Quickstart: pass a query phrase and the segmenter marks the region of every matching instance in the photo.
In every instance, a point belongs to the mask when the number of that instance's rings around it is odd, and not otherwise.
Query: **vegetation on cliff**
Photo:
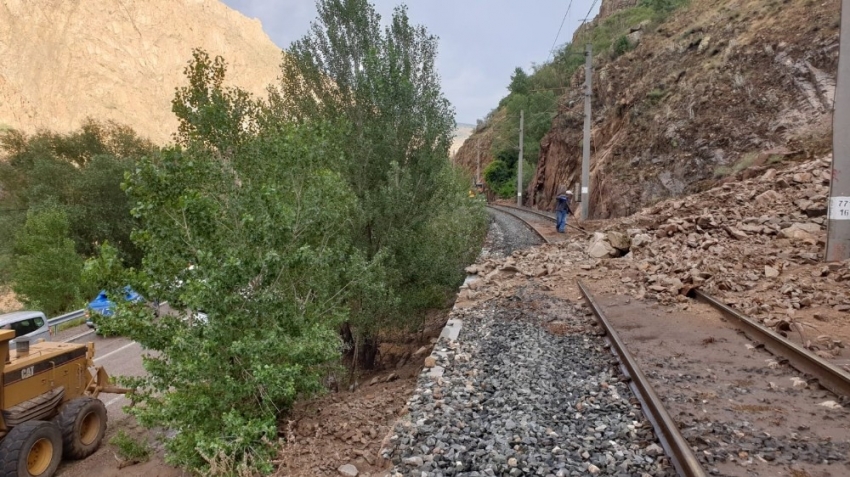
[[[573,41],[562,46],[554,52],[551,60],[539,65],[533,65],[530,75],[518,66],[509,80],[508,93],[492,111],[477,125],[476,133],[492,127],[493,136],[489,154],[495,161],[510,155],[518,156],[520,111],[523,111],[525,127],[523,163],[532,166],[523,168],[529,170],[536,166],[540,155],[540,144],[545,134],[551,130],[553,118],[558,114],[559,99],[571,89],[582,88],[581,83],[574,82],[574,76],[585,63],[585,45],[591,43],[596,65],[616,58],[632,49],[635,44],[634,36],[630,37],[631,29],[639,25],[644,29],[648,29],[663,21],[673,10],[685,4],[688,0],[642,0],[639,4],[582,27],[575,35]],[[515,189],[517,168],[506,163],[496,166],[500,172],[506,164],[512,177],[504,178],[499,174],[496,182],[487,181],[488,187],[498,195],[506,198],[515,196]],[[524,190],[531,178],[531,171],[529,177],[523,180]],[[503,184],[514,184],[513,190]]]

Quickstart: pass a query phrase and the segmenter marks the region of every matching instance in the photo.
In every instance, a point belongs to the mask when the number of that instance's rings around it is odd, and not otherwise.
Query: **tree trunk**
[[[360,337],[357,345],[356,368],[364,370],[371,370],[375,368],[379,347],[379,342],[377,338],[372,336]]]

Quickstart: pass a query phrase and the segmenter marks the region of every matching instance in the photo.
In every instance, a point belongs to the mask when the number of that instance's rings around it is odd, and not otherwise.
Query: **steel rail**
[[[542,212],[535,210],[527,208],[521,208],[516,206],[508,205],[498,204],[498,207],[504,207],[514,209],[539,216],[553,222],[557,222],[556,218]],[[586,235],[590,235],[589,232],[576,226],[567,223],[566,226],[575,230],[583,233]]]
[[[629,385],[641,404],[643,410],[653,427],[658,438],[679,475],[683,477],[706,477],[707,473],[701,465],[689,444],[681,434],[675,422],[665,408],[661,400],[655,392],[647,379],[606,317],[601,307],[584,284],[577,279],[578,287],[595,315],[605,333],[610,344],[621,365],[622,370],[629,380]]]
[[[486,207],[500,212],[513,217],[517,219],[523,223],[527,227],[533,231],[543,242],[547,244],[551,243],[545,236],[532,225],[527,221],[521,217],[509,211],[501,209],[500,206],[495,206],[487,205]]]
[[[712,306],[728,318],[753,340],[763,345],[768,351],[777,356],[786,358],[791,366],[801,372],[815,377],[823,387],[840,396],[850,397],[850,374],[812,353],[803,347],[762,326],[758,323],[704,292],[694,289],[689,293],[697,299]]]

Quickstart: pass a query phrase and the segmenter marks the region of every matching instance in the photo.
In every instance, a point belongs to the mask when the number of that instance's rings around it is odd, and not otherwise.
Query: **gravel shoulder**
[[[456,308],[450,318],[463,320],[457,341],[442,337],[419,377],[418,384],[408,405],[409,412],[396,426],[382,455],[393,463],[393,475],[439,476],[534,475],[675,475],[630,390],[617,371],[616,363],[595,331],[594,322],[576,306],[530,287],[517,289],[517,293],[464,309]]]
[[[486,208],[491,220],[490,230],[484,250],[484,256],[489,256],[493,254],[497,256],[505,256],[509,255],[515,251],[532,247],[543,243],[541,239],[529,229],[527,225],[520,220],[510,215],[491,208]]]

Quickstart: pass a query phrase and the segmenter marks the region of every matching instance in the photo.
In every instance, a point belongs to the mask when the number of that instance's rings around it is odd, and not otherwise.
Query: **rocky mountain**
[[[277,76],[281,53],[264,32],[258,20],[247,18],[216,0],[0,0],[0,128],[15,128],[29,132],[42,128],[65,132],[76,128],[88,117],[103,121],[111,120],[131,126],[141,135],[160,143],[167,142],[177,127],[170,103],[176,86],[185,84],[183,71],[195,47],[203,47],[211,56],[222,55],[228,63],[229,83],[260,95]]]
[[[452,144],[450,148],[450,155],[454,155],[460,147],[472,133],[475,125],[466,124],[462,123],[458,123],[456,128],[455,133]]]
[[[591,213],[594,218],[625,216],[661,199],[700,192],[728,179],[745,177],[751,167],[817,156],[831,149],[831,120],[838,52],[839,2],[795,2],[775,0],[692,0],[658,24],[643,22],[627,25],[628,49],[615,55],[612,48],[594,53],[591,179]],[[551,208],[559,183],[571,186],[580,180],[582,145],[584,68],[580,67],[572,76],[566,93],[558,99],[558,111],[541,143],[536,172],[526,192],[527,205]],[[574,34],[573,43],[582,46],[594,28],[611,27],[601,16]],[[601,12],[609,16],[634,6],[630,0],[603,0]],[[459,150],[457,163],[469,164],[477,136],[487,137],[485,127]]]

